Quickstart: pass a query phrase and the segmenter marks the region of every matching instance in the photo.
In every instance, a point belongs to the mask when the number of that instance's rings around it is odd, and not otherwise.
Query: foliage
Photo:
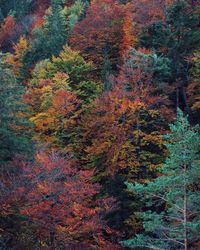
[[[173,5],[168,8],[166,14],[166,21],[164,22],[159,20],[151,25],[146,27],[140,39],[140,45],[148,48],[152,48],[156,49],[157,53],[163,54],[170,60],[171,76],[169,83],[173,84],[174,92],[174,101],[176,105],[176,108],[180,106],[180,100],[183,100],[183,105],[188,111],[188,101],[186,97],[185,87],[187,86],[188,80],[188,70],[190,67],[189,61],[187,60],[189,55],[199,46],[200,42],[200,36],[198,27],[199,23],[199,17],[198,13],[192,13],[186,2],[181,0],[176,0]]]
[[[191,82],[189,84],[187,88],[187,93],[190,106],[192,110],[195,121],[198,121],[200,106],[200,84],[199,80],[200,70],[200,56],[199,51],[197,51],[192,59],[193,63],[194,61],[194,66],[192,70]]]
[[[127,246],[139,249],[180,249],[191,250],[200,248],[199,229],[199,219],[196,215],[199,211],[199,171],[197,167],[199,163],[199,135],[196,128],[190,127],[188,119],[192,125],[199,123],[199,56],[200,34],[199,30],[200,0],[27,0],[0,0],[0,48],[5,54],[0,53],[0,202],[2,206],[0,213],[0,249],[89,249],[117,249],[121,247],[116,242],[122,241],[124,250]],[[189,115],[187,120],[180,111],[174,125],[167,126],[173,119],[178,106]],[[158,195],[165,200],[150,197],[149,192]],[[129,184],[130,190],[126,188],[126,182],[135,184]],[[169,126],[172,132],[165,137],[169,130]]]
[[[14,54],[10,54],[7,59],[7,63],[11,65],[15,76],[19,81],[23,80],[25,76],[24,77],[23,66],[23,61],[25,56],[27,52],[31,48],[27,41],[25,37],[20,37],[20,38],[17,44],[15,45],[14,46]]]
[[[0,66],[0,119],[1,123],[0,132],[0,156],[1,154],[0,163],[1,167],[8,161],[12,159],[15,154],[19,154],[21,153],[26,154],[31,148],[28,142],[29,141],[27,135],[26,130],[30,128],[30,126],[26,120],[21,113],[26,111],[25,106],[21,102],[21,96],[23,93],[23,87],[18,84],[13,74],[11,69],[7,63],[5,59],[6,55],[0,54],[1,59]]]
[[[25,205],[21,210],[21,214],[32,219],[32,223],[35,224],[35,232],[38,237],[46,238],[46,244],[56,249],[62,244],[67,248],[79,246],[83,249],[104,249],[106,245],[111,249],[118,249],[118,247],[105,239],[104,234],[111,235],[112,231],[105,223],[103,217],[112,209],[112,199],[95,198],[99,191],[100,185],[91,183],[92,171],[88,171],[78,170],[74,161],[70,156],[65,159],[56,154],[51,154],[42,151],[36,154],[36,161],[33,166],[26,165],[24,170],[26,179],[29,184],[25,190],[27,200]],[[20,190],[23,192],[23,185]]]
[[[89,60],[93,61],[95,65],[102,69],[102,65],[104,60],[107,55],[110,60],[112,66],[119,62],[119,57],[121,52],[128,48],[129,46],[134,45],[134,40],[135,38],[131,36],[132,30],[130,18],[128,13],[125,15],[123,6],[116,3],[116,1],[110,0],[106,0],[102,1],[92,1],[89,7],[85,18],[75,26],[70,43],[72,48],[76,49],[81,50],[83,56]]]
[[[169,156],[166,160],[164,167],[161,169],[160,176],[156,178],[153,182],[148,182],[147,185],[135,184],[127,184],[130,189],[143,195],[145,194],[147,211],[139,213],[143,220],[144,233],[138,235],[132,240],[125,241],[123,244],[130,247],[146,247],[150,249],[192,249],[199,241],[199,197],[199,193],[198,184],[200,176],[198,165],[199,163],[199,157],[198,152],[199,148],[200,136],[198,132],[198,127],[191,128],[187,118],[184,117],[182,111],[178,109],[178,114],[174,124],[170,125],[171,133],[165,137],[168,141],[167,148],[169,152]]]
[[[0,27],[0,47],[1,49],[7,47],[11,46],[13,37],[14,37],[16,32],[15,27],[16,29],[16,23],[14,18],[12,17],[14,16],[7,16],[4,20]]]
[[[65,47],[58,57],[53,57],[51,61],[49,60],[42,61],[37,65],[32,73],[33,77],[28,85],[28,89],[25,98],[25,103],[28,104],[29,110],[29,118],[35,125],[36,138],[50,144],[66,146],[67,140],[70,144],[74,128],[77,124],[77,120],[83,111],[82,108],[90,103],[100,92],[100,86],[91,80],[87,79],[87,74],[92,71],[92,66],[90,63],[86,63],[79,53],[72,51],[69,47]]]

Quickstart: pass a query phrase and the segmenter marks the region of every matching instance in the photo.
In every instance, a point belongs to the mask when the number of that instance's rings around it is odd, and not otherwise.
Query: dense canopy
[[[0,249],[5,250],[119,250],[128,249],[151,250],[200,250],[200,52],[200,0],[194,0],[0,0],[0,205]]]

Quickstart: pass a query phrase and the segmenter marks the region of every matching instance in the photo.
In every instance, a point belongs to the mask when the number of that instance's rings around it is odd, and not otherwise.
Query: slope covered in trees
[[[0,249],[5,250],[47,249],[56,250],[92,250],[123,249],[196,250],[200,249],[200,166],[200,127],[200,1],[195,0],[11,0],[0,0],[0,205]]]

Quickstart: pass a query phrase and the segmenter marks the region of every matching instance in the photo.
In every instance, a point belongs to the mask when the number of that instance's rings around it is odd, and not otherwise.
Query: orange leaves
[[[75,95],[74,95],[70,92],[68,92],[62,89],[61,89],[59,90],[58,90],[55,97],[52,102],[52,108],[49,109],[49,113],[53,114],[54,113],[60,114],[61,115],[65,115],[69,114],[74,111],[76,107],[75,104],[79,102],[78,101]]]
[[[101,97],[97,99],[88,115],[82,119],[81,123],[83,134],[83,138],[81,144],[83,157],[82,158],[83,164],[93,167],[97,170],[99,177],[116,174],[127,173],[127,178],[135,178],[140,172],[141,181],[145,172],[151,169],[155,172],[162,162],[162,157],[164,154],[164,142],[161,135],[165,124],[164,117],[159,109],[162,102],[161,98],[154,94],[155,90],[151,82],[151,76],[141,70],[139,75],[136,74],[135,68],[121,68],[120,75],[114,80],[112,91],[104,93]],[[159,125],[156,120],[160,121]]]
[[[20,71],[23,65],[23,58],[25,54],[31,47],[28,43],[27,41],[24,37],[20,37],[20,38],[18,43],[14,45],[14,49],[15,53],[8,56],[7,61],[9,64],[13,66],[13,70],[17,78],[20,78],[21,74],[21,72]]]
[[[55,73],[52,79],[38,80],[38,82],[30,82],[30,86],[24,98],[25,103],[29,105],[30,117],[31,122],[35,123],[35,131],[37,131],[36,139],[42,140],[49,144],[58,144],[59,134],[64,133],[64,131],[74,124],[75,120],[73,118],[76,112],[79,101],[76,95],[70,91],[69,82],[69,77],[67,74],[58,72],[59,73]]]
[[[15,21],[13,17],[14,16],[7,16],[4,20],[4,21],[1,27],[0,28],[0,48],[6,45],[6,43],[9,43],[9,45],[12,41],[13,35],[14,37],[16,30],[15,32],[16,25]]]

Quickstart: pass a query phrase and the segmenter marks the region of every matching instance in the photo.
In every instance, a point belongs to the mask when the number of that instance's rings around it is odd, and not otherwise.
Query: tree
[[[27,54],[24,59],[25,67],[27,71],[36,63],[43,59],[47,59],[53,56],[58,56],[61,51],[63,47],[68,41],[71,35],[72,29],[83,13],[85,9],[85,4],[80,1],[76,1],[73,6],[67,7],[62,7],[62,0],[52,0],[50,7],[47,12],[46,10],[46,15],[44,15],[44,10],[41,10],[41,14],[37,13],[36,18],[35,16],[35,21],[32,26],[30,43],[32,48]],[[43,7],[44,8],[49,4],[44,2]]]
[[[113,68],[116,69],[116,66],[119,62],[120,56],[122,51],[129,48],[129,46],[134,45],[134,37],[131,36],[132,32],[132,25],[130,21],[129,13],[125,11],[124,6],[119,4],[113,0],[105,0],[101,1],[92,1],[90,6],[88,8],[85,18],[81,21],[76,24],[70,41],[70,45],[75,49],[81,51],[81,54],[87,59],[94,62],[97,68],[101,70],[105,59],[109,59]]]
[[[66,38],[65,31],[66,31],[64,18],[61,13],[62,9],[60,0],[52,0],[51,3],[51,11],[48,16],[46,16],[45,22],[43,28],[36,28],[33,32],[33,46],[34,52],[33,50],[34,56],[38,57],[38,59],[42,59],[49,58],[53,55],[58,55],[62,48],[66,42]],[[42,54],[41,52],[42,49]]]
[[[5,62],[6,54],[0,54],[1,61],[0,66],[0,119],[1,123],[0,132],[0,153],[1,157],[0,162],[1,167],[8,161],[12,160],[15,154],[31,152],[31,147],[28,142],[29,142],[28,136],[25,131],[30,129],[30,125],[27,121],[22,115],[22,112],[25,112],[26,108],[21,102],[21,98],[23,91],[23,87],[18,84],[15,78],[9,65]]]
[[[187,59],[195,49],[199,46],[200,42],[200,38],[198,26],[199,24],[199,19],[198,15],[193,12],[187,5],[186,1],[181,0],[177,0],[167,9],[166,16],[166,21],[164,22],[159,20],[151,25],[146,27],[140,38],[140,46],[148,48],[154,48],[157,52],[158,55],[163,54],[170,60],[171,64],[171,77],[168,82],[173,86],[174,90],[171,98],[174,101],[176,108],[179,107],[186,108],[189,113],[189,108],[188,101],[186,97],[186,89],[188,82],[188,78],[190,65]]]
[[[21,249],[26,249],[32,247],[34,244],[34,239],[33,232],[30,226],[28,226],[29,223],[20,215],[20,210],[24,203],[24,195],[22,187],[26,181],[23,174],[23,169],[28,162],[22,155],[15,155],[12,160],[6,163],[6,167],[3,172],[1,168],[0,181],[0,200],[1,204],[0,219],[0,244],[2,249],[11,249],[14,245]]]
[[[35,124],[34,132],[35,130],[37,140],[41,140],[46,143],[56,146],[65,147],[70,143],[74,142],[75,138],[79,136],[78,131],[75,133],[77,121],[90,103],[101,92],[100,84],[96,83],[89,79],[89,73],[92,72],[92,66],[90,63],[86,63],[79,53],[72,51],[69,47],[65,47],[58,57],[53,57],[52,60],[44,60],[37,64],[32,74],[32,78],[27,86],[27,91],[24,97],[24,102],[28,104],[29,110],[28,118]]]
[[[147,50],[145,54],[140,51],[136,51],[132,49],[125,57],[123,66],[120,69],[118,77],[111,79],[112,89],[106,92],[95,101],[92,106],[90,111],[84,116],[80,126],[83,128],[83,139],[87,147],[83,146],[85,151],[93,160],[93,166],[105,166],[105,172],[113,172],[117,171],[121,168],[134,168],[136,161],[140,158],[137,154],[141,155],[145,150],[141,148],[146,144],[139,139],[144,138],[148,144],[154,143],[157,136],[157,130],[160,125],[160,131],[165,127],[164,116],[167,117],[167,113],[172,114],[167,107],[167,101],[165,97],[157,95],[158,89],[157,82],[165,81],[165,78],[168,74],[168,63],[165,59],[152,54]],[[156,145],[148,147],[147,151],[156,148]],[[157,143],[161,142],[158,138]],[[149,138],[144,135],[148,134]],[[151,155],[155,158],[155,154]],[[102,163],[100,159],[104,159]],[[149,164],[145,163],[146,167]],[[159,125],[157,125],[158,119]],[[135,152],[137,152],[135,157]]]
[[[18,20],[22,19],[24,16],[28,15],[33,8],[35,4],[36,0],[0,0],[0,4],[3,16],[6,17],[11,13],[14,14],[14,15],[17,19]]]
[[[25,166],[24,172],[27,185],[20,187],[26,195],[26,201],[21,209],[21,214],[30,219],[35,227],[35,234],[38,240],[40,239],[46,247],[51,247],[55,249],[62,247],[69,249],[74,249],[79,246],[82,249],[105,249],[106,246],[112,249],[118,249],[118,245],[113,243],[109,236],[114,232],[105,224],[104,216],[113,209],[112,198],[96,198],[101,186],[97,184],[93,184],[91,180],[94,171],[84,170],[79,170],[70,154],[65,158],[55,153],[50,153],[42,150],[36,154],[36,160],[34,164]]]
[[[124,246],[135,247],[145,247],[151,249],[185,249],[183,250],[198,248],[200,239],[198,233],[200,228],[199,207],[200,194],[198,185],[200,176],[199,167],[198,167],[200,160],[199,153],[200,139],[200,135],[198,132],[198,127],[191,128],[187,118],[183,116],[182,110],[178,110],[177,118],[174,123],[170,125],[171,133],[164,137],[168,140],[167,148],[170,153],[160,173],[160,176],[153,181],[143,185],[137,183],[133,184],[127,184],[129,189],[140,194],[145,195],[146,203],[147,208],[139,214],[143,220],[143,224],[144,232],[138,235],[132,240],[128,240],[122,243]]]
[[[144,28],[146,27],[144,26],[150,25],[154,23],[159,20],[165,21],[166,15],[166,9],[175,1],[173,0],[135,0],[134,3],[132,7],[134,14],[133,13],[133,18],[137,25],[139,29]]]
[[[7,16],[4,20],[0,27],[0,45],[1,51],[3,48],[7,52],[12,45],[12,42],[16,35],[16,24],[15,20],[13,16]]]
[[[191,79],[189,85],[188,83],[187,92],[188,100],[192,111],[193,117],[192,117],[194,122],[199,122],[199,118],[200,104],[200,84],[199,80],[200,72],[200,54],[198,50],[194,55],[192,59],[194,66],[191,71]]]
[[[11,65],[15,76],[18,81],[20,81],[24,80],[25,76],[23,70],[23,61],[26,54],[31,48],[25,37],[20,37],[20,38],[17,44],[15,44],[13,48],[14,48],[14,53],[9,55],[7,58],[7,63]]]
[[[165,64],[163,58],[158,58],[150,53],[144,54],[140,51],[131,50],[124,63],[117,78],[112,77],[110,80],[112,86],[111,90],[105,92],[93,102],[89,111],[84,114],[78,124],[80,133],[79,142],[77,143],[76,150],[83,168],[94,168],[96,171],[95,179],[103,185],[104,191],[115,196],[119,200],[120,206],[120,210],[111,217],[112,224],[129,235],[128,229],[134,228],[136,232],[140,226],[137,218],[131,215],[132,209],[141,209],[142,205],[136,196],[132,203],[130,197],[132,194],[125,192],[124,180],[133,180],[144,183],[153,178],[157,175],[157,169],[163,164],[165,157],[165,151],[164,142],[162,135],[166,129],[167,121],[167,113],[173,115],[165,105],[166,98],[158,96],[152,76],[157,75],[155,78],[160,79],[160,73],[162,70],[166,72],[168,68]]]

